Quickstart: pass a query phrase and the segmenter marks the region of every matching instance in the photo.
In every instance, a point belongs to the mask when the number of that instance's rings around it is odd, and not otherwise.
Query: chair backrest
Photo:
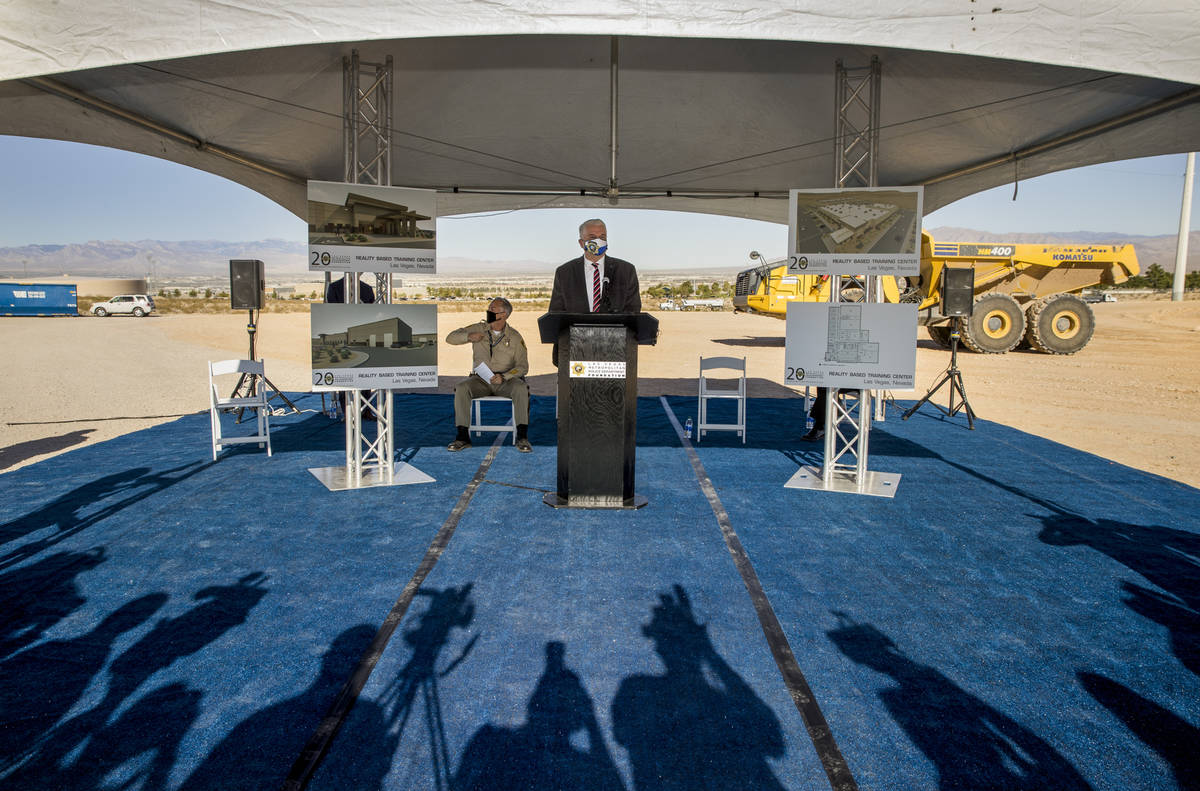
[[[221,376],[221,375],[246,373],[250,374],[263,375],[264,371],[264,365],[262,361],[256,360],[250,360],[230,359],[209,363],[210,371],[210,376]]]
[[[724,357],[712,357],[708,358],[700,357],[700,371],[702,376],[705,370],[720,369],[731,369],[741,371],[744,375],[746,368],[746,358]]]

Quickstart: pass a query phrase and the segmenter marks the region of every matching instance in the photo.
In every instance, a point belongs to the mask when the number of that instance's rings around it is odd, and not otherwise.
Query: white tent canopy
[[[0,133],[86,142],[150,154],[217,173],[257,190],[304,216],[304,179],[342,180],[342,59],[356,49],[365,62],[395,59],[393,183],[441,189],[440,214],[528,206],[612,206],[605,196],[611,169],[609,110],[611,36],[618,38],[617,206],[702,211],[783,221],[787,188],[833,185],[834,62],[863,67],[876,55],[883,65],[879,170],[880,185],[926,184],[926,212],[982,189],[1070,167],[1192,149],[1200,135],[1200,56],[1193,11],[1173,2],[1087,5],[1059,0],[1000,7],[965,1],[920,3],[920,9],[896,12],[883,3],[755,3],[733,0],[721,3],[429,2],[384,5],[162,0],[149,15],[112,0],[47,4],[21,0],[0,10]]]

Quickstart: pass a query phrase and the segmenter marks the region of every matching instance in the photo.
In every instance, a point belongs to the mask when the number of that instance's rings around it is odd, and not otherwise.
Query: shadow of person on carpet
[[[108,659],[113,644],[119,636],[143,624],[167,601],[166,594],[156,593],[140,597],[121,606],[88,632],[73,638],[47,641],[19,653],[0,664],[0,767],[0,773],[14,765],[34,749],[40,736],[51,729],[75,704]]]
[[[651,640],[666,669],[664,676],[634,675],[622,680],[612,703],[613,738],[628,751],[636,791],[705,788],[750,788],[762,791],[783,788],[766,759],[783,757],[785,750],[782,728],[774,713],[713,647],[705,625],[697,623],[684,587],[675,584],[672,593],[662,593],[642,634]]]
[[[94,433],[95,429],[82,429],[51,437],[46,437],[14,444],[0,449],[0,472],[36,456],[58,452],[84,442],[89,434]]]
[[[442,665],[444,652],[456,641],[456,632],[465,632],[474,619],[475,607],[472,597],[472,583],[456,587],[417,590],[416,596],[429,599],[429,603],[414,627],[404,632],[403,639],[411,651],[408,661],[374,701],[359,698],[315,777],[323,787],[369,790],[382,787],[409,720],[420,709],[423,714],[435,788],[450,788],[451,770],[438,680],[449,675],[467,658],[479,635],[473,636],[462,645],[457,656]],[[362,749],[363,744],[372,745],[371,752]]]
[[[194,462],[162,471],[154,471],[147,467],[134,468],[102,477],[79,486],[34,510],[15,517],[0,525],[0,543],[9,543],[28,535],[53,528],[51,534],[10,549],[0,556],[0,568],[6,568],[33,557],[62,541],[179,482],[207,467],[209,463]]]
[[[1162,593],[1128,581],[1121,585],[1127,596],[1123,602],[1134,612],[1167,628],[1175,655],[1192,673],[1200,675],[1200,534],[1159,526],[1144,526],[1104,519],[1092,520],[1069,515],[1046,517],[1038,539],[1052,546],[1086,546],[1104,554],[1138,574],[1166,593]]]
[[[557,640],[546,643],[544,669],[528,702],[526,723],[516,728],[506,728],[486,723],[475,733],[465,749],[451,788],[455,791],[539,791],[544,788],[562,791],[625,791],[597,721],[593,703],[577,674],[565,665],[565,644]],[[586,746],[575,746],[576,733]]]
[[[41,788],[88,787],[87,778],[98,788],[105,774],[96,772],[82,761],[103,733],[115,743],[127,741],[132,745],[141,745],[138,755],[153,749],[160,755],[172,752],[191,720],[183,721],[179,731],[174,723],[160,723],[144,732],[152,715],[129,719],[152,696],[164,709],[175,707],[181,716],[197,708],[200,693],[176,683],[149,693],[110,723],[151,677],[185,657],[196,654],[234,628],[244,623],[252,610],[267,592],[265,574],[255,571],[240,578],[234,585],[209,586],[195,593],[194,600],[203,601],[176,617],[159,620],[153,628],[112,661],[108,669],[107,689],[102,700],[93,707],[65,721],[46,734],[35,755],[16,775],[16,788]],[[129,731],[136,723],[139,731]],[[136,753],[126,753],[131,759]]]
[[[1073,765],[1036,734],[958,686],[935,668],[916,662],[902,654],[890,638],[870,624],[853,623],[844,613],[835,612],[840,626],[826,633],[835,646],[849,659],[890,677],[897,685],[877,692],[893,719],[937,769],[940,789],[1006,789],[1026,791],[1076,791],[1091,788]]]
[[[307,688],[295,696],[261,709],[240,722],[220,741],[180,787],[180,791],[250,791],[254,789],[277,789],[283,786],[290,765],[301,753],[306,741],[317,728],[336,698],[340,689],[368,649],[377,631],[375,627],[360,624],[340,632],[324,653],[317,676]],[[359,765],[366,775],[382,775],[370,765],[380,760],[388,761],[390,754],[381,755],[381,746],[377,740],[359,742]],[[374,703],[360,700],[355,710],[362,708],[365,717],[381,723],[382,717]],[[372,786],[355,783],[345,788],[368,789]],[[382,726],[375,732],[382,734]]]
[[[107,559],[105,547],[96,547],[86,551],[60,552],[41,559],[28,566],[10,570],[0,575],[0,658],[8,656],[40,639],[46,631],[87,601],[79,592],[76,576],[95,568]]]
[[[1172,768],[1178,788],[1184,791],[1200,790],[1200,761],[1197,757],[1197,747],[1200,743],[1200,729],[1184,720],[1169,710],[1139,695],[1123,685],[1102,675],[1083,672],[1077,674],[1081,684],[1093,697],[1118,718],[1145,744],[1157,752]]]
[[[23,789],[43,788],[58,791],[99,791],[116,788],[143,791],[166,791],[169,787],[169,775],[176,762],[183,738],[199,716],[203,693],[176,681],[156,688],[135,702],[114,721],[96,729],[88,738],[72,761],[48,766],[39,762],[0,782],[0,788]]]

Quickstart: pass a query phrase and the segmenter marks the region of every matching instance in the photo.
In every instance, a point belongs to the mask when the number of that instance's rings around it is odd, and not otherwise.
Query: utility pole
[[[1190,221],[1195,163],[1195,153],[1190,151],[1187,155],[1183,191],[1173,286],[1172,301],[1183,301],[1190,226]]]

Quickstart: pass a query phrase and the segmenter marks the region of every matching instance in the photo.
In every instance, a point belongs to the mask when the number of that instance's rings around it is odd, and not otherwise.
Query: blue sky
[[[0,247],[137,239],[247,241],[272,238],[304,240],[304,222],[268,199],[217,176],[155,158],[104,148],[56,141],[0,136],[0,173],[6,174],[0,196]],[[997,233],[1094,231],[1134,235],[1176,234],[1178,226],[1185,157],[1181,154],[1117,162],[1043,176],[1022,182],[1015,202],[1011,184],[970,196],[925,217],[925,227],[956,226]],[[634,210],[600,212],[608,220],[612,255],[625,255],[647,268],[730,266],[745,263],[752,248],[772,257],[785,255],[786,227],[764,222],[690,214]],[[576,255],[574,228],[596,210],[530,210],[491,215],[444,219],[439,222],[439,255],[480,259],[558,261]],[[1193,203],[1192,228],[1200,231],[1200,194]]]

